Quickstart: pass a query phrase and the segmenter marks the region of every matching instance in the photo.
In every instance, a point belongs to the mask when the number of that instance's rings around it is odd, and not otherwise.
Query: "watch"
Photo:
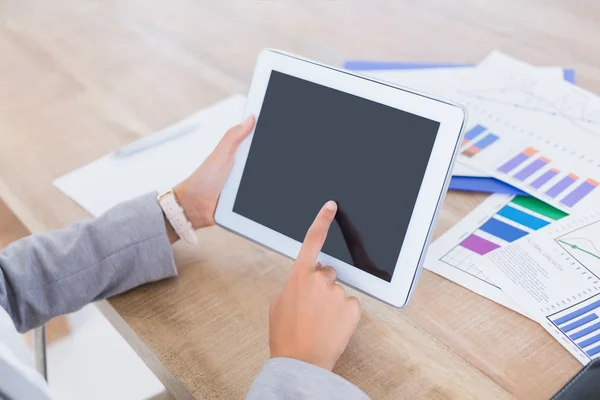
[[[184,210],[179,203],[173,189],[172,189],[164,193],[158,195],[157,200],[167,219],[178,236],[188,244],[193,245],[197,244],[197,239],[195,231],[192,224],[186,216]]]

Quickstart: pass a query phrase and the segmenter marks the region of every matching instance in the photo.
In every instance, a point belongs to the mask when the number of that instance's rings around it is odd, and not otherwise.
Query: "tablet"
[[[217,206],[215,220],[221,226],[292,258],[297,256],[307,230],[325,202],[332,199],[338,203],[338,211],[319,258],[321,263],[335,268],[339,280],[372,296],[397,307],[406,305],[416,284],[437,214],[447,189],[465,118],[464,108],[423,94],[274,50],[263,50],[258,59],[243,116],[255,115],[257,119],[254,131],[241,145]]]

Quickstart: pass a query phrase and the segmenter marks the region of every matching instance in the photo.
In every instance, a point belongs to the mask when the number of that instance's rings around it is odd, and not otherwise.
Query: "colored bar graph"
[[[593,310],[600,307],[600,300],[598,300],[586,306],[572,312],[566,315],[553,321],[557,325],[561,325],[572,320]]]
[[[480,255],[484,255],[500,247],[500,246],[494,243],[480,237],[474,234],[472,234],[467,238],[459,245],[474,252]]]
[[[590,314],[586,316],[561,328],[562,331],[566,333],[582,326],[588,323],[597,319],[598,319],[597,315],[595,314]]]
[[[465,134],[463,138],[462,145],[463,145],[473,140],[487,129],[485,127],[478,124],[472,128],[467,132]]]
[[[497,135],[490,133],[484,137],[462,152],[462,154],[466,156],[471,157],[477,154],[481,151],[488,147],[500,138]]]
[[[577,181],[579,177],[573,174],[568,174],[570,175],[566,176],[553,186],[544,193],[550,197],[554,198],[564,191],[568,187]]]
[[[528,234],[528,232],[522,230],[508,224],[495,218],[491,218],[484,224],[479,229],[490,234],[499,238],[507,242],[512,242]]]
[[[575,333],[569,336],[572,340],[576,340],[596,331],[600,330],[600,322],[598,322]]]
[[[534,230],[537,230],[549,225],[549,222],[515,208],[508,205],[501,209],[497,214],[501,216],[522,225]]]
[[[559,174],[559,170],[553,168],[553,169],[547,171],[531,183],[530,186],[536,189],[538,189],[546,183],[557,175]]]
[[[562,200],[561,203],[567,206],[571,207],[578,203],[582,199],[591,192],[597,187],[598,187],[599,183],[591,179],[587,179],[587,180],[575,189]]]
[[[518,180],[523,181],[548,164],[550,160],[544,157],[540,157],[532,163],[530,164],[514,175],[514,178]]]
[[[568,215],[568,214],[551,206],[546,203],[531,196],[517,196],[510,202],[527,209],[531,211],[549,218],[553,220],[558,220]]]
[[[532,156],[538,152],[538,151],[532,148],[528,148],[498,168],[498,171],[505,173],[507,173],[511,171],[526,161]]]

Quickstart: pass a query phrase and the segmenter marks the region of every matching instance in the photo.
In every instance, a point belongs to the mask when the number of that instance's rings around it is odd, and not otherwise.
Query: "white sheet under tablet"
[[[97,217],[119,203],[149,192],[167,190],[185,178],[199,166],[210,153],[228,129],[239,122],[246,99],[241,95],[234,95],[218,103],[191,116],[185,120],[197,121],[199,130],[160,145],[123,158],[117,158],[110,154],[63,176],[54,181],[54,185],[92,215]]]

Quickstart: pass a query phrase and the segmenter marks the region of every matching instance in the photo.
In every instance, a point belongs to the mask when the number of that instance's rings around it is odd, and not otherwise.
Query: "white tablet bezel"
[[[273,50],[263,50],[259,56],[242,118],[253,115],[259,118],[261,109],[272,69],[277,71],[361,97],[439,122],[440,126],[396,265],[391,282],[376,277],[324,253],[320,253],[319,260],[323,265],[330,265],[336,269],[339,280],[398,308],[406,305],[416,284],[437,213],[447,189],[455,156],[460,145],[462,128],[465,118],[464,108],[386,83]],[[254,131],[240,146],[231,172],[226,182],[217,206],[215,217],[216,224],[295,259],[301,247],[301,243],[232,211],[253,137]],[[391,181],[385,184],[399,184]]]

